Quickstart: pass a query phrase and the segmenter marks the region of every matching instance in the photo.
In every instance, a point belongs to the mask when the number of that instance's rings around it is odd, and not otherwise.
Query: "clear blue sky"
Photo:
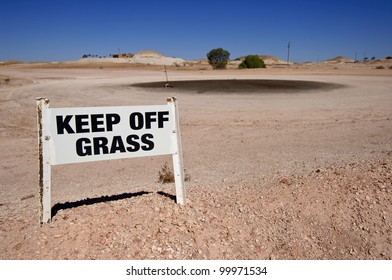
[[[222,47],[231,53],[230,59],[249,54],[269,54],[286,60],[288,42],[291,41],[291,60],[299,62],[324,60],[340,55],[354,58],[356,51],[360,60],[364,56],[381,58],[392,55],[392,0],[386,0],[320,0],[299,1],[279,0],[206,1],[154,0],[150,1],[132,0],[91,1],[85,0],[0,0],[0,60],[47,61],[77,60],[84,54],[96,54],[104,56],[120,51],[134,53],[140,50],[152,49],[166,55],[188,59],[205,58],[208,51],[214,48]]]

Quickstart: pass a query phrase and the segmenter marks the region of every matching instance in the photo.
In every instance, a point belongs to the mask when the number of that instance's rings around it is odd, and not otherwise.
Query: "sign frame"
[[[69,163],[77,163],[78,161],[73,162],[57,163],[52,159],[54,154],[55,146],[52,138],[53,124],[51,121],[52,113],[48,99],[41,97],[36,99],[37,113],[38,154],[38,164],[39,170],[38,175],[39,197],[39,224],[45,224],[50,223],[52,218],[51,214],[51,166]],[[172,118],[169,135],[167,140],[171,144],[170,152],[165,152],[160,154],[165,154],[172,155],[173,167],[176,195],[176,203],[182,205],[186,204],[185,178],[182,153],[181,138],[179,119],[178,101],[176,97],[167,97],[167,105],[169,106]],[[103,158],[95,160],[88,160],[86,161],[110,160],[110,158]],[[140,106],[129,106],[128,109],[136,108],[140,108]],[[120,107],[109,107],[113,109],[121,108]],[[92,107],[96,110],[101,107]],[[133,156],[128,157],[139,157],[139,155]],[[61,108],[57,108],[54,110],[61,110]],[[83,107],[76,109],[83,110]],[[146,155],[150,157],[155,155]],[[150,106],[142,106],[147,108]],[[126,106],[120,106],[123,108]],[[85,109],[89,109],[87,106]]]

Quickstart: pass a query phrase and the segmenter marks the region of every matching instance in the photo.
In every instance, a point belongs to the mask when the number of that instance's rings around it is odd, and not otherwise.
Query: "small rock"
[[[289,179],[288,178],[284,178],[280,180],[280,183],[287,185],[291,184],[290,183]]]
[[[162,233],[167,233],[165,234],[169,233],[170,229],[166,227],[162,227],[164,228],[160,228],[159,231]]]
[[[379,182],[378,186],[381,190],[386,189],[386,186],[384,184],[380,183]]]

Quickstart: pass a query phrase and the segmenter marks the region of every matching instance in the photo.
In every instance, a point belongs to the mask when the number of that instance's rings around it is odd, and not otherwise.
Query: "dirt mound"
[[[138,52],[129,60],[133,63],[137,63],[153,65],[176,65],[180,66],[185,64],[185,60],[180,58],[168,57],[162,54],[155,51],[149,50],[143,50]]]
[[[162,58],[166,57],[166,56],[162,54],[152,50],[144,50],[137,52],[134,56],[134,57],[147,58]]]
[[[346,63],[352,63],[355,61],[353,60],[343,56],[337,56],[337,57],[327,60],[324,62],[331,63],[339,63],[343,62]]]
[[[20,61],[15,61],[9,60],[11,61],[0,61],[0,66],[3,65],[10,65],[16,64],[20,64],[24,63]]]
[[[258,57],[262,59],[266,65],[272,65],[283,64],[287,64],[287,61],[282,60],[274,56],[268,55],[258,55]],[[242,56],[240,57],[235,59],[234,61],[238,61],[239,63],[244,60],[246,56]]]
[[[176,65],[180,66],[185,64],[185,60],[180,58],[167,57],[167,56],[151,50],[145,50],[137,52],[132,58],[83,58],[78,61],[80,63],[85,64],[108,63],[126,63],[135,64],[156,65]],[[75,63],[74,61],[69,63]]]
[[[269,65],[278,64],[287,64],[287,61],[285,61],[273,56],[263,55],[259,55],[259,56],[265,63],[265,64]]]

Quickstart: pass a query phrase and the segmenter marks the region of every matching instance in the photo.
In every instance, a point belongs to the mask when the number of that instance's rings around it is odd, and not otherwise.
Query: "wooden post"
[[[179,122],[179,116],[177,100],[175,97],[168,97],[167,101],[168,105],[172,106],[172,110],[174,117],[175,122],[175,126],[173,129],[173,141],[175,146],[176,152],[172,155],[174,175],[175,180],[176,196],[176,201],[178,204],[185,205],[186,203],[186,193],[184,179],[184,171],[182,153],[181,138]]]
[[[49,100],[44,98],[36,98],[37,110],[38,138],[38,148],[39,152],[38,156],[39,162],[39,171],[38,175],[39,179],[39,224],[51,223],[51,174],[50,155],[49,144],[50,136],[48,132],[47,115],[47,111],[50,107],[49,104]]]

